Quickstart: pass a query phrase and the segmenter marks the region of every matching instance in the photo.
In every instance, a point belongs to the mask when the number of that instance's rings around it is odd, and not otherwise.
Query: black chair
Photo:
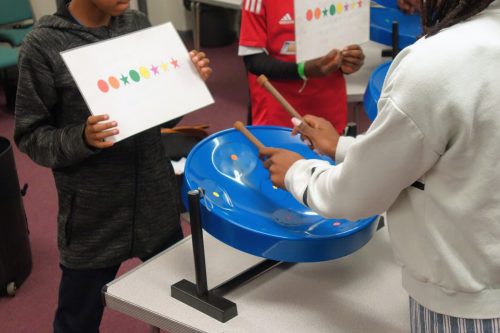
[[[4,89],[6,98],[7,110],[13,111],[15,103],[15,97],[17,89],[17,63],[18,53],[17,49],[6,46],[0,45],[0,84]]]

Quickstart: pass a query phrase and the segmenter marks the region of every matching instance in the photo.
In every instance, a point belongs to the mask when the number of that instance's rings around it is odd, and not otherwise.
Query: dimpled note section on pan
[[[222,209],[229,210],[234,207],[233,203],[230,197],[224,189],[212,180],[206,179],[200,182],[200,187],[203,189],[204,193],[203,199],[205,200],[207,209],[211,211],[215,206],[216,206]]]
[[[217,171],[226,176],[241,183],[244,176],[250,174],[260,162],[257,156],[256,149],[247,142],[223,142],[214,149],[212,156],[212,162]]]

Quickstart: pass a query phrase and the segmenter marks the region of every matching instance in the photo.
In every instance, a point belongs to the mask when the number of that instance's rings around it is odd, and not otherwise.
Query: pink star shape
[[[359,8],[361,8],[363,3],[364,2],[360,0],[359,2],[358,0],[358,4]]]
[[[154,75],[158,75],[159,74],[158,67],[159,66],[156,66],[152,65],[151,70],[154,74]]]
[[[346,12],[347,11],[349,10],[349,4],[346,3],[344,7]]]

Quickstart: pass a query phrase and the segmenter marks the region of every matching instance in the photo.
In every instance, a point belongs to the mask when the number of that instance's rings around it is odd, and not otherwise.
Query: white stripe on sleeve
[[[250,11],[254,13],[255,13],[255,9],[257,0],[252,0]]]
[[[262,0],[257,0],[257,5],[255,13],[258,14],[260,14],[262,6]]]

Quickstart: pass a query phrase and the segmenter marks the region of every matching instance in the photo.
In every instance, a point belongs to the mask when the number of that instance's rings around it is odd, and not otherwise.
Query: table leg
[[[200,24],[201,8],[201,4],[196,1],[191,2],[193,7],[192,7],[194,15],[193,39],[194,45],[194,49],[196,50],[200,50],[201,45],[200,44]]]
[[[357,125],[359,129],[360,124],[359,121],[359,114],[361,107],[362,109],[363,103],[361,102],[356,102],[355,106],[354,107],[354,121]]]
[[[144,14],[148,15],[148,11],[147,2],[146,0],[138,0],[138,4],[139,10],[143,12]]]

